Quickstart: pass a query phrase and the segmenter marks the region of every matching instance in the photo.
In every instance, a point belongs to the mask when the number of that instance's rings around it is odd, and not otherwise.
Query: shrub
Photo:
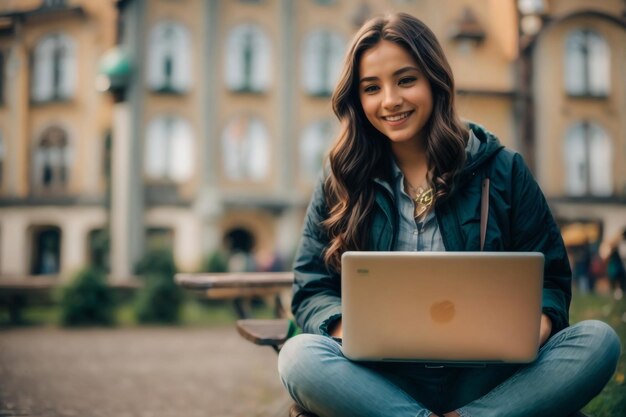
[[[135,270],[138,275],[144,275],[157,274],[169,277],[173,277],[176,272],[176,267],[171,249],[165,248],[154,249],[148,250],[142,258],[137,264]]]
[[[144,324],[153,323],[161,323],[171,324],[179,322],[179,314],[183,300],[183,293],[173,280],[176,269],[172,251],[166,248],[149,249],[137,265],[136,272],[141,275],[144,284],[137,294],[134,307],[137,321]]]
[[[144,276],[144,286],[138,291],[135,303],[135,312],[138,322],[146,324],[153,323],[160,323],[173,324],[179,322],[179,315],[183,299],[183,295],[181,290],[175,283],[172,275],[168,276],[156,273],[151,273]]]
[[[219,273],[228,272],[228,262],[226,256],[220,251],[216,250],[210,254],[205,258],[201,267],[201,272]]]
[[[110,325],[114,324],[114,314],[115,304],[113,290],[108,286],[104,275],[100,269],[92,268],[85,268],[77,273],[71,282],[62,289],[61,298],[61,311],[60,316],[61,324],[65,326]]]

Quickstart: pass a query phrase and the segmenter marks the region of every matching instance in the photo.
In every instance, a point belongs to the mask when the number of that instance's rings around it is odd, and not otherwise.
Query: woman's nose
[[[389,110],[398,108],[402,103],[402,97],[395,88],[390,88],[385,90],[383,101],[383,107]]]

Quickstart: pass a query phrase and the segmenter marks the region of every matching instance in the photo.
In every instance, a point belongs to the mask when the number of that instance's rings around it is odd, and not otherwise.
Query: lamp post
[[[517,67],[518,83],[518,98],[517,105],[520,124],[520,144],[527,163],[531,170],[535,170],[535,115],[533,89],[533,44],[543,27],[543,18],[546,12],[546,6],[544,0],[518,0],[519,32],[518,36],[519,42],[518,46],[519,50]]]
[[[111,172],[107,186],[110,199],[108,210],[108,225],[110,233],[110,252],[111,276],[113,280],[128,280],[133,275],[134,267],[143,254],[144,240],[143,202],[144,196],[141,169],[142,163],[137,121],[141,103],[138,91],[138,69],[133,67],[128,51],[137,50],[137,37],[125,37],[135,43],[119,45],[105,53],[101,59],[99,75],[96,80],[96,89],[112,94],[114,100],[111,136],[112,143]],[[139,13],[138,2],[126,1],[118,3],[120,16],[127,18]]]

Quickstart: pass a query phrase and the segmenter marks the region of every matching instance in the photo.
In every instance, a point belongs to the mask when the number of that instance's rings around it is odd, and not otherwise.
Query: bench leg
[[[242,298],[235,298],[233,301],[234,308],[237,315],[240,319],[247,319],[251,317],[250,307],[249,302],[249,300]]]

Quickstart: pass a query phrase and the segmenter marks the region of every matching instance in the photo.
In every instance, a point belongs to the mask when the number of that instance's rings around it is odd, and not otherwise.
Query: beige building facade
[[[206,257],[216,250],[273,253],[288,262],[296,247],[307,202],[324,155],[338,129],[329,100],[349,40],[364,20],[384,11],[406,11],[424,20],[439,38],[455,73],[459,113],[496,133],[504,144],[524,152],[561,223],[592,222],[609,234],[626,225],[626,97],[623,73],[626,36],[623,1],[607,0],[591,5],[584,1],[418,0],[363,1],[359,0],[110,0],[36,0],[0,2],[0,59],[2,79],[0,114],[0,278],[50,274],[65,276],[82,266],[106,258],[106,230],[111,230],[111,268],[116,279],[125,278],[144,249],[165,245],[171,247],[180,270],[197,271]],[[104,92],[108,84],[102,77],[102,59],[116,47],[130,70],[121,96]]]

